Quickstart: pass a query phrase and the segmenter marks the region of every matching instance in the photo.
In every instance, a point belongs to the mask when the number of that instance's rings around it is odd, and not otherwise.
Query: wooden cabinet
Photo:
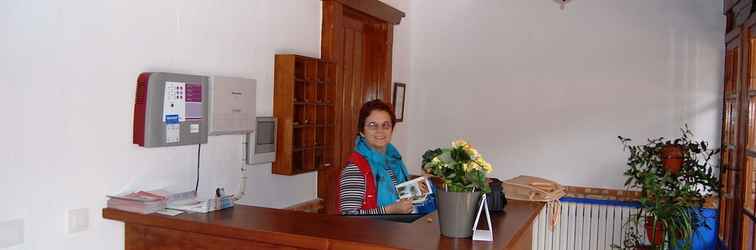
[[[276,160],[273,164],[272,170],[273,174],[290,175],[313,171],[334,165],[335,101],[334,65],[319,59],[296,55],[276,55],[275,60],[274,93],[274,116],[278,119]]]

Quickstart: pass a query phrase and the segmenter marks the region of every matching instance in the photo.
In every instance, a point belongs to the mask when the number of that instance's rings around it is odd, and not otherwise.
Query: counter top
[[[145,246],[144,241],[149,241],[150,234],[171,235],[178,237],[187,237],[193,235],[216,239],[231,239],[234,244],[242,244],[247,241],[257,244],[266,244],[315,249],[349,249],[353,248],[386,249],[398,248],[403,249],[520,249],[518,242],[525,238],[530,242],[532,222],[543,207],[543,203],[516,201],[510,201],[504,211],[491,214],[494,227],[494,242],[473,241],[469,239],[457,239],[441,236],[436,212],[432,213],[411,223],[394,222],[355,217],[346,217],[241,205],[231,208],[204,214],[199,213],[170,216],[155,214],[145,215],[107,208],[103,209],[103,218],[126,222],[126,249],[147,249],[133,246]],[[165,234],[169,231],[178,233]]]

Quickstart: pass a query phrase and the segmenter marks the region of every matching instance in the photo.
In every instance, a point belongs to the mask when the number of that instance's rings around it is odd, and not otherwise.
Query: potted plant
[[[437,177],[432,179],[440,179],[440,183],[435,183],[440,187],[437,191],[437,202],[439,214],[439,221],[442,235],[458,238],[470,237],[472,233],[472,226],[478,202],[481,196],[481,192],[490,192],[490,188],[486,181],[486,174],[492,170],[491,164],[484,160],[477,150],[468,143],[462,140],[457,140],[452,143],[451,148],[440,148],[426,151],[423,155],[422,165],[425,172]]]
[[[682,129],[682,137],[669,140],[662,137],[649,139],[646,144],[636,145],[631,144],[631,138],[618,137],[624,148],[630,152],[627,162],[628,167],[623,174],[628,177],[624,185],[629,189],[641,191],[639,212],[634,217],[635,229],[640,228],[642,223],[649,241],[653,248],[662,248],[666,246],[673,248],[688,248],[691,244],[691,237],[697,227],[707,226],[700,213],[706,198],[715,193],[719,193],[720,186],[715,169],[710,160],[719,153],[719,149],[710,149],[708,144],[704,140],[696,141],[686,124]],[[639,243],[639,239],[634,239],[634,243]]]

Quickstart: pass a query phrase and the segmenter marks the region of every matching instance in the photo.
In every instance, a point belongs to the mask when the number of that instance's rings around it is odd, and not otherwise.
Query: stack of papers
[[[202,213],[206,213],[231,207],[233,207],[233,195],[226,195],[222,197],[217,197],[206,200],[201,201],[194,199],[190,199],[175,201],[168,203],[167,208],[174,210],[178,210],[188,212]]]
[[[129,193],[116,195],[108,195],[107,207],[120,210],[143,214],[147,214],[156,212],[165,208],[167,203],[167,198],[153,193],[142,191]]]

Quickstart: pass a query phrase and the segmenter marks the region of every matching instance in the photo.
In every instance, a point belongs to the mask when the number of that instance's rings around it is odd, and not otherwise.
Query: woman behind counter
[[[412,201],[404,199],[399,200],[395,188],[397,184],[407,181],[407,170],[397,149],[390,143],[396,119],[389,105],[380,100],[374,100],[366,103],[360,109],[358,124],[359,134],[356,139],[354,151],[349,157],[346,164],[341,171],[338,182],[338,210],[340,214],[394,214],[409,213],[413,211]]]

